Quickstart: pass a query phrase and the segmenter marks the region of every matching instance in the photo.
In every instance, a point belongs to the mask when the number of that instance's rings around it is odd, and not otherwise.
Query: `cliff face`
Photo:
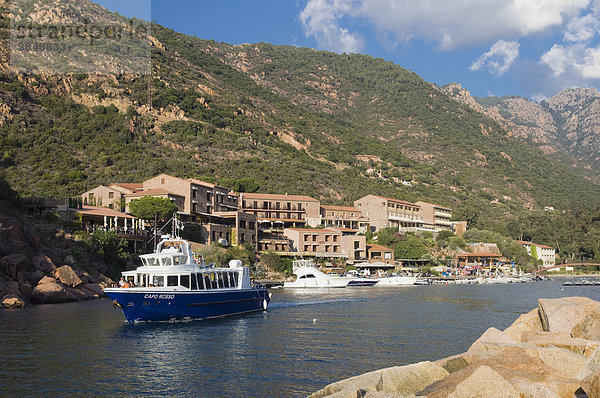
[[[558,138],[565,148],[578,159],[587,163],[596,170],[600,170],[600,95],[596,89],[582,89],[578,88],[563,91],[542,104],[547,107],[553,116],[558,132]]]
[[[600,94],[594,89],[586,89],[576,88],[564,90],[548,100],[538,103],[519,97],[503,97],[475,98],[458,84],[453,83],[440,89],[456,100],[470,107],[495,119],[507,129],[511,135],[536,145],[546,154],[556,157],[566,163],[585,168],[594,172],[596,181],[597,175],[600,170],[600,158],[598,154],[600,147]]]

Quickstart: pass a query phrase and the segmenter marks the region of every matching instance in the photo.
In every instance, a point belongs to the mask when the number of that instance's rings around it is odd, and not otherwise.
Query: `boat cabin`
[[[202,260],[200,265],[196,260],[187,242],[179,239],[168,239],[160,242],[155,253],[148,254],[139,256],[143,265],[132,271],[127,271],[122,273],[126,281],[136,288],[168,288],[172,290],[203,290],[226,289],[248,288],[250,284],[249,271],[248,267],[243,267],[240,260],[232,260],[227,268],[220,268],[206,267]]]

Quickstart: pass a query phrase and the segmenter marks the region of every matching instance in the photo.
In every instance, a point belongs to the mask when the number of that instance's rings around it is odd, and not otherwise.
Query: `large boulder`
[[[582,389],[587,395],[587,397],[593,398],[600,397],[600,369],[589,374],[582,382]]]
[[[69,265],[63,265],[55,270],[53,274],[60,282],[68,286],[75,287],[82,284],[82,281],[73,270]]]
[[[23,308],[25,305],[25,301],[19,297],[14,295],[10,295],[5,297],[0,300],[0,305],[5,308],[10,309],[14,309]]]
[[[29,275],[35,270],[32,263],[28,257],[20,253],[15,253],[5,256],[0,259],[0,271],[2,271],[13,280],[24,282]]]
[[[27,281],[30,285],[34,286],[38,284],[41,279],[45,276],[43,271],[42,271],[38,269],[30,274]]]
[[[43,277],[40,281],[37,286],[34,287],[32,294],[32,300],[38,303],[45,304],[74,301],[76,300],[67,289],[66,286],[50,277]]]
[[[516,341],[522,341],[522,334],[525,332],[532,332],[543,331],[538,309],[536,308],[527,313],[522,315],[510,326],[503,332]]]
[[[80,289],[86,294],[87,298],[96,298],[103,297],[104,295],[104,291],[102,286],[96,283],[88,283],[90,284],[86,284]]]
[[[427,361],[405,366],[388,368],[372,372],[337,382],[329,385],[309,397],[314,398],[333,396],[340,397],[351,396],[356,397],[358,391],[362,396],[364,392],[374,392],[391,393],[408,396],[413,395],[427,386],[447,376],[448,372],[438,364]]]
[[[578,379],[582,380],[592,373],[596,372],[596,371],[600,370],[600,348],[598,348],[587,355],[586,363],[584,365],[581,369],[578,375]]]
[[[19,283],[10,279],[7,277],[1,278],[0,276],[0,298],[10,294],[17,295],[19,295]]]
[[[579,337],[591,340],[600,340],[600,303],[584,297],[565,297],[567,298],[549,299],[539,299],[540,318],[544,331],[569,333],[572,337]]]
[[[510,383],[497,372],[487,366],[480,366],[470,375],[456,385],[453,392],[447,395],[450,398],[479,397],[512,398],[519,396],[518,392]]]
[[[51,274],[55,269],[56,271],[56,267],[51,259],[47,256],[43,254],[40,254],[32,258],[32,261],[36,269],[41,271],[46,275]]]
[[[416,393],[417,396],[423,395],[429,398],[439,398],[451,396],[458,397],[458,393],[465,393],[464,397],[474,397],[478,396],[487,397],[503,397],[506,390],[510,391],[514,390],[518,393],[509,396],[513,397],[526,396],[537,397],[541,396],[556,397],[573,397],[575,392],[579,389],[581,383],[578,379],[565,377],[560,372],[544,363],[541,359],[530,355],[524,348],[516,347],[505,347],[501,355],[491,358],[480,360],[460,370]],[[475,390],[471,396],[467,389],[469,382],[484,382],[483,376],[491,377],[493,381],[490,387],[497,387],[499,390],[486,390],[483,395],[477,393],[482,386],[471,386]],[[484,365],[498,374],[491,373],[488,369],[477,370]],[[511,385],[513,389],[508,389],[506,384],[502,379]]]

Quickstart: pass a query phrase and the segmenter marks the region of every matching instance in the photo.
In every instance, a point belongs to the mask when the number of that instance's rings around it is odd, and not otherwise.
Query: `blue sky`
[[[151,19],[174,30],[202,38],[235,44],[261,42],[308,47],[337,52],[356,52],[383,58],[417,73],[426,80],[441,85],[456,81],[476,96],[518,95],[535,100],[547,98],[568,87],[600,87],[600,0],[335,0],[169,0],[95,0],[100,4],[123,15]]]

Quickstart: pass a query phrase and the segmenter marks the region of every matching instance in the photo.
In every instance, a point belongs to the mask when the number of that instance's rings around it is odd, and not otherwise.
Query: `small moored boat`
[[[293,272],[297,277],[295,281],[286,281],[283,286],[285,288],[344,288],[355,278],[351,277],[335,275],[328,275],[317,269],[313,261],[309,259],[310,260],[297,260],[293,261]]]
[[[143,265],[134,270],[121,273],[125,281],[124,287],[108,288],[104,292],[113,300],[113,304],[121,308],[128,322],[145,321],[168,321],[186,319],[198,319],[224,316],[266,310],[271,297],[264,286],[255,284],[251,281],[249,268],[242,265],[241,260],[231,260],[228,268],[207,267],[201,258],[199,263],[194,257],[189,243],[183,239],[166,236],[157,246],[155,253],[140,256]]]

